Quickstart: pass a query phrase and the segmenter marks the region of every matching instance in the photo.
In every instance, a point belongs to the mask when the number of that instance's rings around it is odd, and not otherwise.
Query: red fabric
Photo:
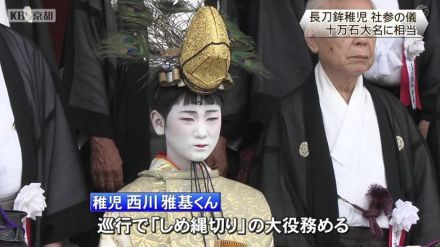
[[[401,236],[399,241],[399,245],[397,246],[404,246],[406,238],[406,231],[402,230]],[[393,229],[391,225],[389,227],[388,245],[389,247],[393,247],[392,243],[392,239]]]
[[[389,227],[388,245],[388,247],[393,247],[392,244],[392,236],[393,230],[391,224]]]
[[[403,50],[402,55],[402,61],[403,65],[401,69],[401,74],[400,95],[400,99],[403,105],[406,106],[411,106],[411,102],[410,89],[409,84],[410,84],[407,65],[406,64],[406,58]],[[415,63],[415,70],[414,72],[416,76],[415,77],[415,84],[416,104],[416,108],[421,109],[422,109],[422,105],[420,100],[417,73],[417,67]]]
[[[54,49],[58,65],[62,64],[61,63],[65,37],[65,33],[70,12],[71,0],[43,0],[43,4],[44,8],[51,9],[56,9],[56,21],[52,23],[48,23],[48,26]]]
[[[240,151],[239,155],[240,157],[240,161],[238,173],[236,179],[238,181],[243,182],[241,183],[246,183],[255,155],[256,151],[256,146],[257,145],[253,144],[248,147],[247,147]]]
[[[404,245],[406,238],[406,231],[402,230],[401,236],[399,244],[399,246],[404,246]]]
[[[25,227],[26,235],[28,242],[28,246],[32,246],[31,239],[32,241],[31,236],[31,223],[32,223],[30,218],[26,218],[25,221]]]
[[[160,151],[155,157],[155,158],[159,158],[163,159],[167,161],[172,165],[178,170],[180,170],[180,168],[178,166],[168,159],[165,151]]]

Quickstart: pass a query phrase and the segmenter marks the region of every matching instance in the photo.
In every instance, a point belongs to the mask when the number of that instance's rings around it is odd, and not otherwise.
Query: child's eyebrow
[[[184,110],[182,111],[179,112],[182,113],[194,114],[198,113],[196,111]]]
[[[219,110],[208,110],[207,113],[214,113],[219,112]]]
[[[179,112],[181,113],[196,114],[197,114],[197,111],[185,110]],[[206,113],[214,113],[219,112],[219,110],[207,110]]]

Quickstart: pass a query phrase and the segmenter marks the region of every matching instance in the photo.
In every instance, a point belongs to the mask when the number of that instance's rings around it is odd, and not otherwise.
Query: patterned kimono
[[[260,192],[244,184],[220,176],[216,170],[209,172],[215,191],[221,193],[221,203],[223,216],[227,218],[238,217],[238,229],[242,229],[241,219],[246,219],[246,222],[254,218],[260,218],[266,221],[271,218],[270,210],[265,198]],[[146,234],[141,233],[133,223],[129,234],[111,235],[105,234],[101,234],[100,247],[107,247],[120,246],[124,247],[133,246],[145,247],[158,246],[190,246],[199,247],[206,246],[213,247],[217,236],[212,233],[203,236],[202,234],[185,234],[172,232],[168,234],[160,233],[158,230],[153,233],[149,227]],[[139,174],[139,178],[132,183],[124,187],[120,192],[186,192],[191,191],[191,172],[188,170],[180,170],[163,156],[158,155],[152,162],[150,170],[143,171]],[[165,218],[166,225],[173,224],[177,218],[181,218],[186,217],[189,221],[192,217],[191,212],[114,212],[106,213],[103,217],[129,217],[132,219],[138,219],[149,218],[151,223],[151,217],[156,216]],[[260,247],[272,246],[272,234],[261,234],[249,233],[248,230],[244,236],[236,233],[217,235],[220,240],[231,240],[247,244],[247,246]],[[216,212],[213,217],[221,217],[220,213]],[[201,213],[193,213],[197,218]],[[204,217],[212,217],[210,213]]]

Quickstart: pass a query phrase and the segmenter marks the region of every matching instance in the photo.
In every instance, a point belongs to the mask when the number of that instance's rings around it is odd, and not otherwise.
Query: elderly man
[[[310,50],[318,55],[319,61],[308,83],[284,98],[266,128],[257,157],[257,164],[251,175],[251,183],[265,194],[275,217],[280,220],[286,217],[296,217],[329,218],[333,220],[344,217],[350,229],[347,234],[338,234],[335,230],[330,233],[276,235],[276,246],[388,246],[387,230],[390,221],[383,213],[374,219],[382,231],[382,238],[371,237],[369,220],[363,217],[363,212],[353,204],[367,210],[370,197],[366,195],[373,184],[380,185],[388,190],[394,203],[399,199],[412,202],[419,210],[418,214],[421,219],[411,229],[406,239],[408,243],[426,244],[435,239],[440,239],[440,203],[437,186],[430,155],[424,141],[410,117],[399,101],[388,93],[364,81],[362,74],[372,66],[374,59],[375,39],[362,37],[338,38],[322,38],[305,36]],[[309,9],[373,9],[373,4],[367,0],[318,0],[307,3]]]

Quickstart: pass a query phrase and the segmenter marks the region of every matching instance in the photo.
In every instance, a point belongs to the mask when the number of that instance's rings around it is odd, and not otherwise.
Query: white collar
[[[318,63],[315,68],[316,83],[318,91],[319,99],[327,140],[332,158],[336,154],[333,152],[339,150],[334,147],[338,147],[337,143],[341,144],[341,140],[350,139],[350,142],[354,141],[354,137],[358,130],[355,128],[348,127],[345,125],[358,125],[361,120],[363,114],[363,110],[365,106],[366,95],[368,91],[364,89],[362,76],[359,76],[357,80],[348,104],[346,102],[330,80],[320,63]],[[339,160],[350,160],[353,153],[348,154],[344,151],[344,155],[337,155]],[[347,133],[347,131],[352,132],[354,133]]]
[[[365,194],[371,184],[379,184],[386,187],[386,182],[380,134],[374,103],[368,90],[364,87],[362,75],[358,79],[348,104],[344,101],[342,97],[333,85],[320,64],[318,64],[315,69],[316,84],[318,88],[319,98],[325,131],[333,166],[337,189],[337,193],[351,202],[356,204],[364,208],[368,208],[368,199]],[[339,216],[347,218],[347,223],[351,226],[368,226],[368,221],[366,221],[358,211],[351,206],[339,200],[338,202]],[[384,228],[388,228],[388,219],[383,214],[378,220],[378,224]]]
[[[327,101],[322,103],[328,103],[332,105],[337,108],[346,110],[348,106],[356,103],[362,95],[363,89],[363,78],[361,74],[357,79],[356,84],[352,94],[350,98],[350,102],[347,104],[342,96],[335,87],[324,70],[320,62],[319,61],[315,68],[315,73],[316,83],[318,91],[320,101]]]
[[[0,0],[0,23],[9,27],[10,27],[10,25],[7,13],[7,7],[5,3],[5,0]]]

